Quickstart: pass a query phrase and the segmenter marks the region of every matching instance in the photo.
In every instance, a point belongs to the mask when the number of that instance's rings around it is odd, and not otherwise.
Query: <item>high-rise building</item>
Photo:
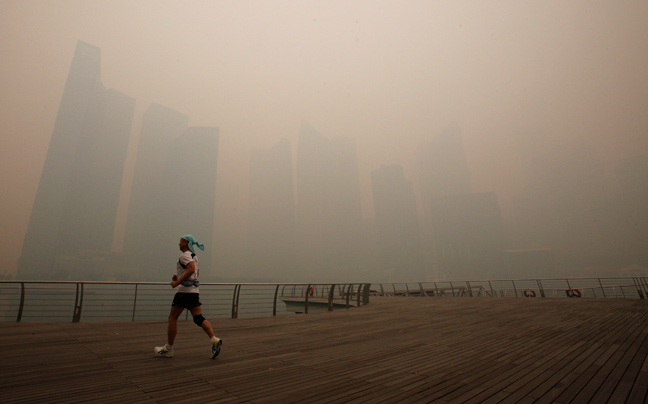
[[[83,250],[107,252],[111,249],[120,190],[134,110],[135,100],[114,90],[105,89],[100,80],[100,48],[78,41],[55,123],[23,246],[17,276],[24,279],[66,279],[69,275],[64,268],[57,274],[54,270],[58,255],[72,256]]]
[[[429,202],[436,197],[471,193],[472,189],[466,155],[458,127],[453,125],[429,141],[420,143],[416,153],[416,162],[422,198],[425,206],[429,206]]]
[[[169,108],[158,104],[152,104],[143,115],[128,209],[123,252],[130,264],[129,276],[134,279],[146,279],[153,274],[146,271],[150,264],[146,262],[146,256],[141,255],[143,240],[147,240],[150,234],[150,229],[155,228],[158,220],[150,209],[167,184],[167,179],[160,175],[171,146],[188,127],[188,116]]]
[[[193,234],[206,248],[205,252],[198,251],[202,280],[211,276],[211,258],[213,242],[215,195],[219,133],[218,127],[190,127],[170,145],[159,171],[152,174],[151,184],[147,192],[148,210],[142,224],[143,228],[139,229],[140,238],[130,240],[128,259],[130,268],[134,266],[138,276],[153,281],[167,281],[175,271],[175,262],[179,254],[177,247],[180,237],[185,234]],[[138,218],[129,214],[129,226],[138,226]]]
[[[250,157],[248,221],[248,267],[250,276],[261,280],[278,276],[283,276],[282,280],[288,281],[296,279],[298,275],[294,272],[295,265],[294,254],[295,249],[294,242],[295,209],[292,156],[289,140],[282,140],[269,150],[253,150]]]
[[[543,248],[552,250],[556,258],[556,267],[542,275],[549,276],[567,273],[580,276],[586,267],[595,267],[603,265],[606,237],[601,227],[605,220],[606,215],[601,212],[602,206],[609,197],[611,193],[596,152],[590,145],[580,142],[575,142],[557,145],[553,147],[537,147],[525,153],[527,184],[524,191],[513,199],[517,224],[519,248]],[[521,272],[525,268],[512,268],[512,272]]]
[[[433,228],[433,219],[431,215],[432,200],[436,198],[455,195],[470,194],[472,190],[466,155],[462,141],[459,126],[452,125],[430,140],[420,143],[416,152],[416,164],[418,179],[418,194],[421,205],[420,215],[421,219],[421,236],[423,247],[426,253],[425,258],[428,267],[436,271],[441,270],[441,275],[450,276],[450,274],[443,274],[443,270],[438,267],[440,261],[436,254],[435,235],[439,231]]]
[[[598,221],[605,248],[606,258],[610,265],[619,268],[628,267],[633,265],[648,268],[648,211],[646,207],[648,203],[648,153],[638,156],[621,160],[617,166],[616,175],[621,191],[608,196],[597,211],[594,219]]]
[[[371,172],[378,250],[380,267],[383,271],[382,276],[391,281],[421,281],[424,277],[425,272],[415,194],[412,183],[405,178],[403,169],[400,165],[383,166]]]
[[[479,279],[493,279],[501,276],[502,262],[504,247],[504,235],[503,222],[497,197],[494,192],[456,195],[434,198],[432,202],[432,216],[439,267],[448,278],[460,280]]]
[[[361,265],[361,249],[363,237],[363,225],[361,208],[359,176],[355,139],[340,137],[329,139],[320,134],[307,124],[302,124],[298,146],[296,168],[298,249],[302,255],[302,267],[309,279],[329,280],[334,279],[351,279],[356,276]]]

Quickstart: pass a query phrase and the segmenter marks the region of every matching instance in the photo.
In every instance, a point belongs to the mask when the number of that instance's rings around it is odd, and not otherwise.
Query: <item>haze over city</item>
[[[640,1],[503,2],[401,1],[254,1],[10,1],[0,3],[0,78],[3,90],[0,99],[2,189],[0,242],[4,261],[0,276],[15,276],[70,69],[79,41],[100,52],[100,83],[132,100],[132,118],[125,145],[123,171],[110,250],[118,256],[129,248],[127,224],[144,118],[152,104],[186,115],[188,128],[202,128],[217,140],[210,145],[217,168],[215,193],[198,200],[201,209],[214,208],[213,234],[205,234],[210,278],[271,281],[386,280],[493,277],[621,275],[625,268],[647,268],[645,248],[648,220],[645,202],[648,179],[648,3]],[[316,252],[305,238],[290,234],[270,252],[264,250],[280,222],[261,228],[266,216],[257,214],[273,191],[258,191],[254,181],[275,181],[259,175],[276,160],[265,155],[289,156],[293,188],[283,195],[294,193],[296,225],[357,242],[355,255],[331,245]],[[336,233],[335,226],[322,230],[317,202],[306,216],[304,192],[315,178],[303,175],[322,147],[332,150],[326,158],[339,162],[347,157],[352,172],[332,173],[322,181],[357,183],[359,216],[345,221],[360,233]],[[394,224],[380,218],[381,201],[411,193],[416,217],[404,213]],[[426,174],[442,167],[467,167],[466,176],[447,174],[457,189],[445,194],[425,187],[439,182]],[[459,241],[466,244],[476,262],[445,260],[439,244]],[[148,245],[146,227],[138,238],[149,254],[176,255],[178,234],[169,234],[169,245]],[[395,233],[407,221],[420,238],[370,236],[365,231]],[[474,209],[493,213],[466,221],[439,222],[439,218],[461,215]],[[166,280],[161,271],[122,279]],[[474,252],[477,240],[499,239],[480,253]],[[320,261],[329,251],[335,251],[336,259]],[[387,251],[381,245],[395,246],[401,240],[404,246]],[[490,255],[509,250],[509,259]],[[340,215],[356,209],[345,203]],[[188,172],[187,182],[204,172]],[[464,266],[453,273],[452,264]]]

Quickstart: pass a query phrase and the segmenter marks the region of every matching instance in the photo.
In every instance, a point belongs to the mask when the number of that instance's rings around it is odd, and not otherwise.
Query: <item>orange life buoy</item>
[[[536,295],[535,291],[530,289],[525,289],[523,293],[525,297],[535,297]]]
[[[567,297],[571,297],[570,298],[574,297],[579,298],[581,297],[581,293],[580,290],[571,288],[573,289],[567,289],[566,292]]]
[[[313,296],[314,292],[314,290],[313,286],[309,286],[308,291],[309,296]]]

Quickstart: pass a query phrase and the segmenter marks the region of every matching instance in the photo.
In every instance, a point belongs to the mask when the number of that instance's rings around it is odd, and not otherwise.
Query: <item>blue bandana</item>
[[[190,252],[195,253],[193,246],[193,245],[197,245],[199,249],[204,251],[204,244],[200,243],[196,241],[193,235],[188,234],[181,237],[183,239],[188,241],[188,248],[192,251]]]

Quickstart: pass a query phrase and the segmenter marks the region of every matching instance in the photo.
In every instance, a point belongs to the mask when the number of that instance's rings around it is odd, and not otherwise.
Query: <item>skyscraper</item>
[[[139,217],[129,214],[129,226],[144,226],[131,231],[139,234],[139,238],[130,238],[128,249],[129,266],[136,266],[135,270],[138,276],[153,281],[166,281],[175,272],[175,262],[178,256],[177,243],[183,234],[192,234],[205,245],[206,252],[198,252],[200,263],[201,275],[204,279],[210,276],[212,255],[216,179],[219,131],[216,127],[190,127],[170,145],[158,171],[153,173],[150,187],[145,191],[137,191],[148,195],[144,197],[148,202],[145,216]]]
[[[119,194],[134,110],[135,100],[114,90],[105,89],[100,80],[100,48],[78,41],[54,127],[32,211],[19,262],[18,277],[25,279],[66,278],[66,273],[53,274],[56,257],[60,254],[72,255],[81,250],[110,251],[114,230]]]
[[[478,279],[492,279],[501,276],[502,260],[504,247],[504,235],[503,222],[497,196],[492,192],[456,195],[434,198],[432,202],[432,216],[439,267],[445,273],[448,278],[461,280]]]
[[[363,232],[357,152],[354,139],[341,137],[330,139],[324,137],[307,124],[302,124],[297,153],[296,185],[297,189],[297,226],[299,246],[298,250],[302,252],[302,266],[309,279],[350,279],[356,275],[361,263],[361,249]]]
[[[464,194],[472,192],[470,177],[465,153],[458,126],[451,126],[431,140],[420,144],[416,154],[416,162],[422,198],[425,206],[428,206],[432,198],[443,196]]]
[[[423,247],[426,254],[425,258],[430,268],[441,263],[438,254],[438,247],[435,243],[435,236],[439,231],[433,227],[433,219],[431,215],[432,202],[434,198],[456,195],[468,194],[472,192],[471,184],[466,155],[461,138],[459,126],[452,125],[430,140],[419,144],[416,154],[416,163],[418,178],[418,191],[421,204],[421,235]]]
[[[270,274],[284,274],[287,280],[297,279],[298,275],[293,272],[295,264],[294,255],[294,236],[295,214],[292,155],[289,141],[283,140],[275,144],[271,150],[253,150],[250,157],[249,187],[248,244],[248,267],[250,272],[254,277],[262,279]]]
[[[371,173],[378,248],[379,262],[384,275],[388,280],[399,281],[419,281],[424,279],[425,271],[420,234],[415,195],[412,183],[405,178],[402,166],[397,165],[383,166]]]
[[[518,248],[531,248],[538,246],[552,250],[556,257],[555,275],[569,271],[573,274],[578,274],[587,267],[599,267],[603,265],[603,254],[606,249],[605,242],[607,235],[601,230],[607,215],[601,211],[603,205],[609,202],[611,191],[594,148],[583,142],[571,142],[549,147],[538,146],[525,152],[527,183],[524,192],[513,199],[519,235],[518,240],[524,243]]]
[[[146,262],[147,255],[142,255],[142,242],[149,237],[151,229],[156,227],[158,218],[154,217],[151,208],[156,202],[166,185],[166,179],[160,174],[163,168],[171,146],[188,127],[188,116],[169,108],[158,104],[151,104],[143,116],[128,209],[123,252],[128,258],[130,264],[129,277],[137,279],[145,279],[152,275],[146,271],[150,264]],[[149,248],[155,248],[152,244]]]

